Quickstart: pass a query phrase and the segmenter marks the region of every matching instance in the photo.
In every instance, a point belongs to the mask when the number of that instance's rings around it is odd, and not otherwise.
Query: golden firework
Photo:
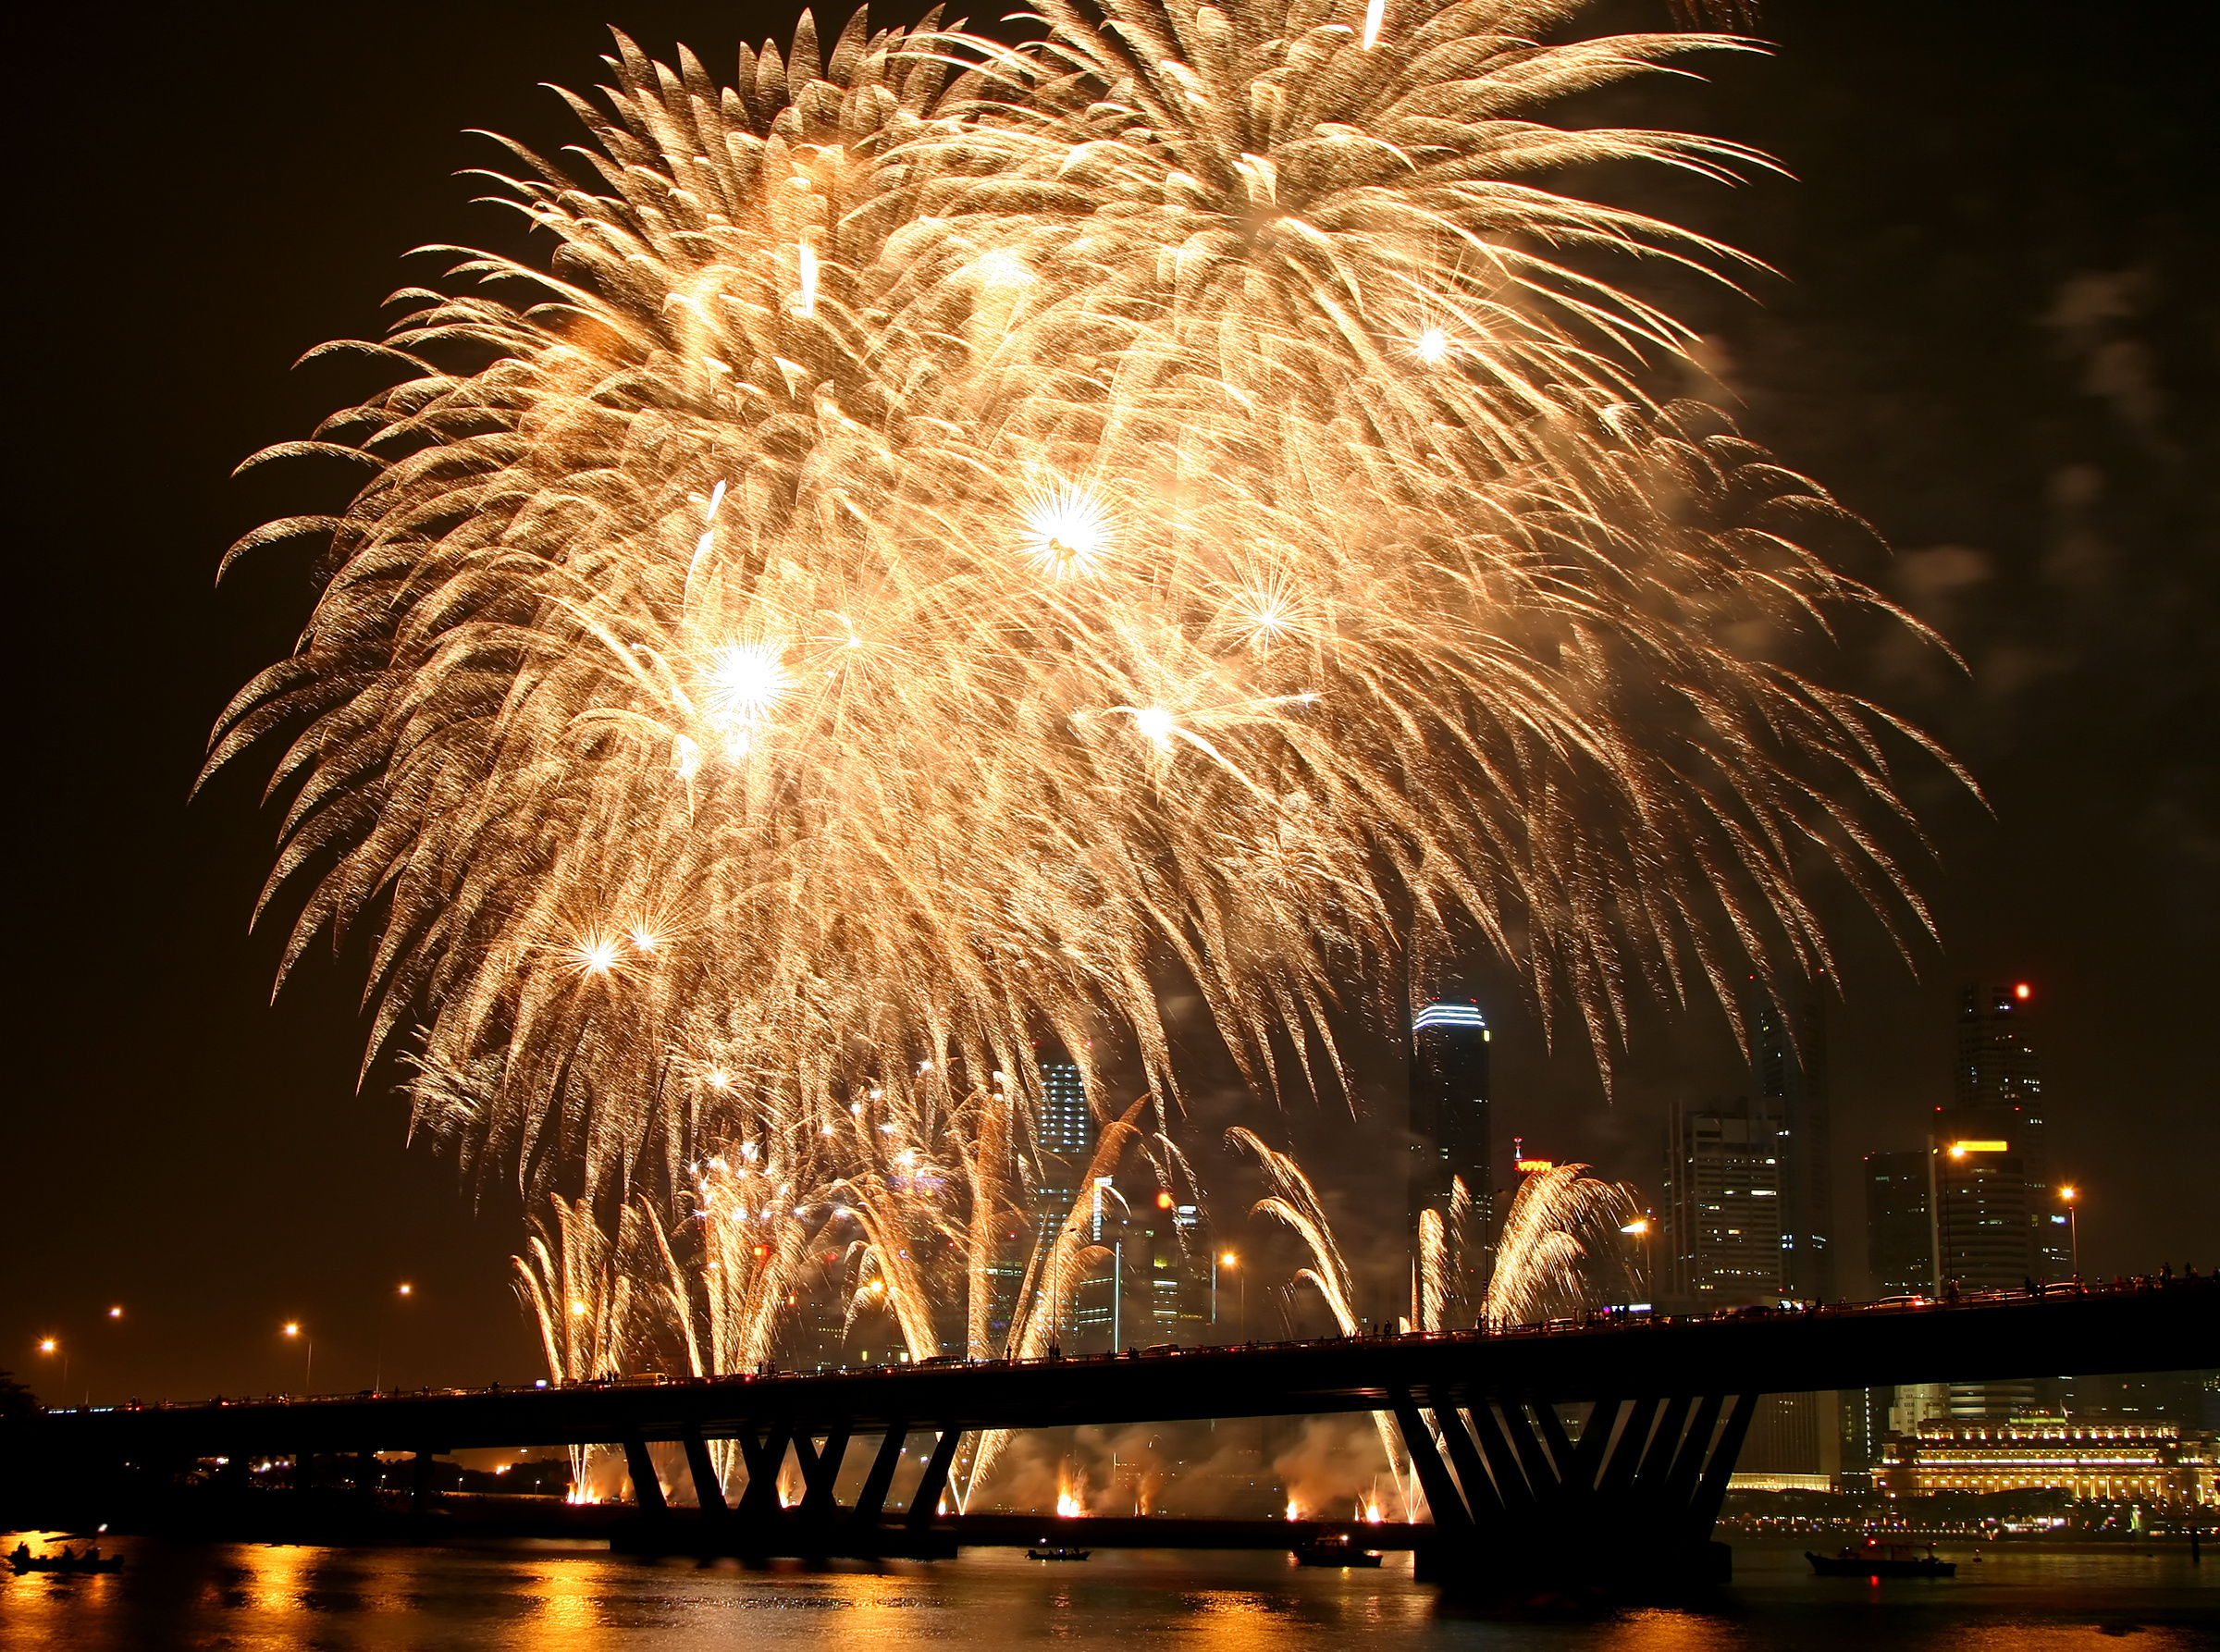
[[[419,1022],[418,1121],[476,1165],[607,1197],[763,1131],[820,1146],[795,1194],[843,1181],[890,1236],[915,1216],[882,1161],[890,1143],[929,1144],[961,1187],[1002,1187],[960,1121],[987,1119],[1022,1157],[1030,1114],[981,1104],[990,1072],[1038,1091],[1037,1047],[1129,1049],[1151,1089],[1178,1093],[1159,992],[1183,976],[1260,1088],[1289,1047],[1331,1051],[1336,985],[1475,934],[1607,1046],[1637,988],[1676,994],[1826,960],[1807,881],[1832,866],[1896,923],[1926,922],[1873,823],[1906,817],[1883,746],[1904,729],[1867,702],[1789,672],[1736,639],[1811,635],[1877,599],[1803,545],[1839,508],[1703,408],[1646,400],[1635,369],[1689,337],[1669,315],[1593,274],[1592,252],[1726,266],[1731,252],[1655,218],[1543,188],[1552,168],[1629,160],[1727,179],[1763,157],[1712,138],[1541,124],[1551,101],[1745,42],[1685,32],[1563,41],[1558,0],[1109,0],[1098,17],[1052,0],[1017,47],[930,26],[768,47],[722,87],[690,53],[658,66],[620,35],[605,107],[573,100],[593,140],[576,177],[521,150],[514,196],[556,250],[546,269],[472,253],[372,346],[400,382],[265,456],[339,450],[376,468],[345,510],[261,528],[232,553],[311,533],[329,538],[322,596],[298,649],[247,687],[222,717],[209,767],[274,741],[291,801],[265,905],[297,891],[288,969],[319,933],[372,930],[373,1052]],[[757,1291],[720,1340],[757,1349]]]

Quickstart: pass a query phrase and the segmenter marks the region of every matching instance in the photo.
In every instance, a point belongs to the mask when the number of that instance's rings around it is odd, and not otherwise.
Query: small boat
[[[1382,1554],[1358,1547],[1346,1536],[1320,1538],[1296,1547],[1290,1551],[1298,1565],[1304,1567],[1376,1569],[1382,1565]]]
[[[1027,1549],[1028,1560],[1042,1561],[1087,1561],[1091,1557],[1092,1550],[1064,1547],[1037,1547]]]
[[[24,1546],[19,1547],[7,1557],[15,1575],[35,1572],[71,1574],[110,1573],[119,1572],[124,1564],[121,1555],[103,1557],[94,1548],[80,1556],[66,1548],[59,1554],[31,1555]]]
[[[1805,1552],[1817,1575],[1862,1578],[1954,1577],[1957,1565],[1938,1559],[1930,1544],[1925,1556],[1918,1555],[1916,1544],[1869,1540],[1856,1548],[1846,1547],[1832,1557]]]

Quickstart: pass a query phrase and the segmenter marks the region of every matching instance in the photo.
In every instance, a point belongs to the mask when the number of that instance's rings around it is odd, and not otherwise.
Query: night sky
[[[303,1353],[278,1327],[297,1319],[314,1340],[317,1389],[530,1378],[538,1358],[505,1283],[519,1200],[497,1188],[475,1210],[450,1165],[404,1146],[405,1112],[385,1068],[358,1089],[360,958],[313,962],[270,1004],[278,927],[246,932],[276,830],[250,760],[187,805],[209,724],[236,686],[288,647],[311,601],[304,552],[267,553],[214,589],[222,549],[264,519],[336,505],[347,478],[303,465],[228,480],[233,464],[374,388],[360,364],[287,365],[327,338],[377,336],[379,300],[438,269],[408,249],[443,240],[521,250],[520,226],[454,173],[500,160],[475,126],[556,146],[570,129],[543,81],[589,85],[611,20],[660,55],[683,38],[719,73],[739,40],[785,29],[787,12],[663,0],[372,6],[49,6],[14,36],[16,477],[10,495],[18,982],[0,1166],[0,1359],[53,1400],[297,1387]],[[2033,983],[2057,1170],[2084,1186],[2084,1266],[2098,1274],[2220,1262],[2213,959],[2220,864],[2220,555],[2215,555],[2215,169],[2193,5],[1770,0],[1758,27],[1780,54],[1715,64],[1713,83],[1601,101],[1582,118],[1691,126],[1770,150],[1797,177],[1733,191],[1601,176],[1574,181],[1720,233],[1781,271],[1733,295],[1655,285],[1705,331],[1709,371],[1745,428],[1876,524],[1896,555],[1860,571],[1946,635],[1967,661],[1853,646],[1833,671],[1940,734],[1980,779],[1989,811],[1938,776],[1915,783],[1938,856],[1921,875],[1942,934],[1906,961],[1847,910],[1831,1037],[1844,1284],[1862,1283],[1856,1155],[1918,1144],[1924,1112],[1947,1097],[1956,990],[1975,980]],[[1644,1008],[1610,1096],[1580,1048],[1549,1051],[1508,980],[1476,964],[1469,980],[1495,1023],[1498,1132],[1654,1187],[1667,1099],[1741,1089],[1737,1057],[1719,1011]],[[1400,1235],[1392,1134],[1304,1100],[1259,1122],[1347,1173],[1332,1189],[1356,1249]],[[1204,1097],[1193,1128],[1198,1165],[1238,1238],[1240,1186],[1214,1145],[1224,1098]],[[1399,1115],[1393,1066],[1375,1052],[1359,1062],[1360,1104]],[[1609,14],[1654,27],[1663,6]]]

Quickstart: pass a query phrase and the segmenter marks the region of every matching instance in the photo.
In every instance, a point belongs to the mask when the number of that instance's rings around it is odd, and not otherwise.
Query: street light
[[[1648,1217],[1644,1216],[1622,1227],[1622,1233],[1641,1239],[1644,1259],[1643,1289],[1646,1294],[1654,1297],[1654,1283],[1652,1277],[1651,1240],[1652,1224]]]
[[[1246,1271],[1240,1267],[1238,1253],[1227,1250],[1218,1257],[1218,1265],[1224,1269],[1235,1272],[1240,1283],[1240,1326],[1241,1341],[1245,1344],[1248,1339],[1246,1306]]]
[[[2074,1277],[2078,1280],[2079,1276],[2078,1237],[2078,1189],[2069,1185],[2058,1189],[2058,1196],[2066,1206],[2069,1234],[2069,1251]]]
[[[38,1343],[38,1350],[43,1356],[53,1357],[58,1352],[61,1358],[61,1365],[58,1393],[66,1394],[69,1362],[69,1352],[60,1343],[57,1338],[46,1337]]]
[[[388,1339],[391,1328],[389,1306],[388,1312],[380,1317],[378,1331],[378,1342],[374,1368],[373,1393],[382,1392],[382,1361],[384,1341]],[[413,1285],[402,1281],[396,1288],[396,1297],[405,1300],[413,1297]]]
[[[288,1322],[283,1327],[283,1334],[287,1338],[301,1338],[305,1350],[302,1392],[305,1399],[311,1387],[313,1369],[313,1338],[302,1338],[302,1325],[297,1322]]]

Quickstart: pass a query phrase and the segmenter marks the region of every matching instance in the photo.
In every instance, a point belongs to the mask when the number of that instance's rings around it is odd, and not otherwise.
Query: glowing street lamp
[[[1246,1271],[1242,1268],[1237,1252],[1227,1250],[1215,1259],[1213,1277],[1214,1309],[1218,1273],[1221,1269],[1236,1273],[1240,1287],[1240,1333],[1243,1344],[1248,1340],[1246,1304]]]
[[[2078,1190],[2071,1185],[2059,1187],[2058,1196],[2065,1205],[2069,1231],[2069,1251],[2073,1274],[2076,1279],[2079,1278],[2078,1235]]]
[[[56,1337],[45,1337],[37,1344],[40,1355],[51,1358],[58,1353],[60,1358],[59,1389],[66,1391],[69,1366],[69,1352]]]
[[[285,1338],[301,1340],[305,1350],[302,1389],[303,1397],[307,1395],[311,1385],[313,1369],[313,1338],[302,1337],[300,1322],[287,1322],[281,1331]]]
[[[1622,1226],[1620,1230],[1623,1234],[1639,1239],[1642,1243],[1644,1262],[1643,1288],[1646,1294],[1654,1292],[1654,1283],[1652,1279],[1651,1238],[1653,1224],[1646,1214]]]
[[[382,1364],[384,1341],[389,1339],[392,1329],[390,1307],[388,1302],[387,1313],[381,1315],[376,1362],[374,1365],[373,1393],[382,1392]],[[413,1297],[413,1284],[404,1281],[398,1284],[395,1293],[397,1298],[405,1301]]]

